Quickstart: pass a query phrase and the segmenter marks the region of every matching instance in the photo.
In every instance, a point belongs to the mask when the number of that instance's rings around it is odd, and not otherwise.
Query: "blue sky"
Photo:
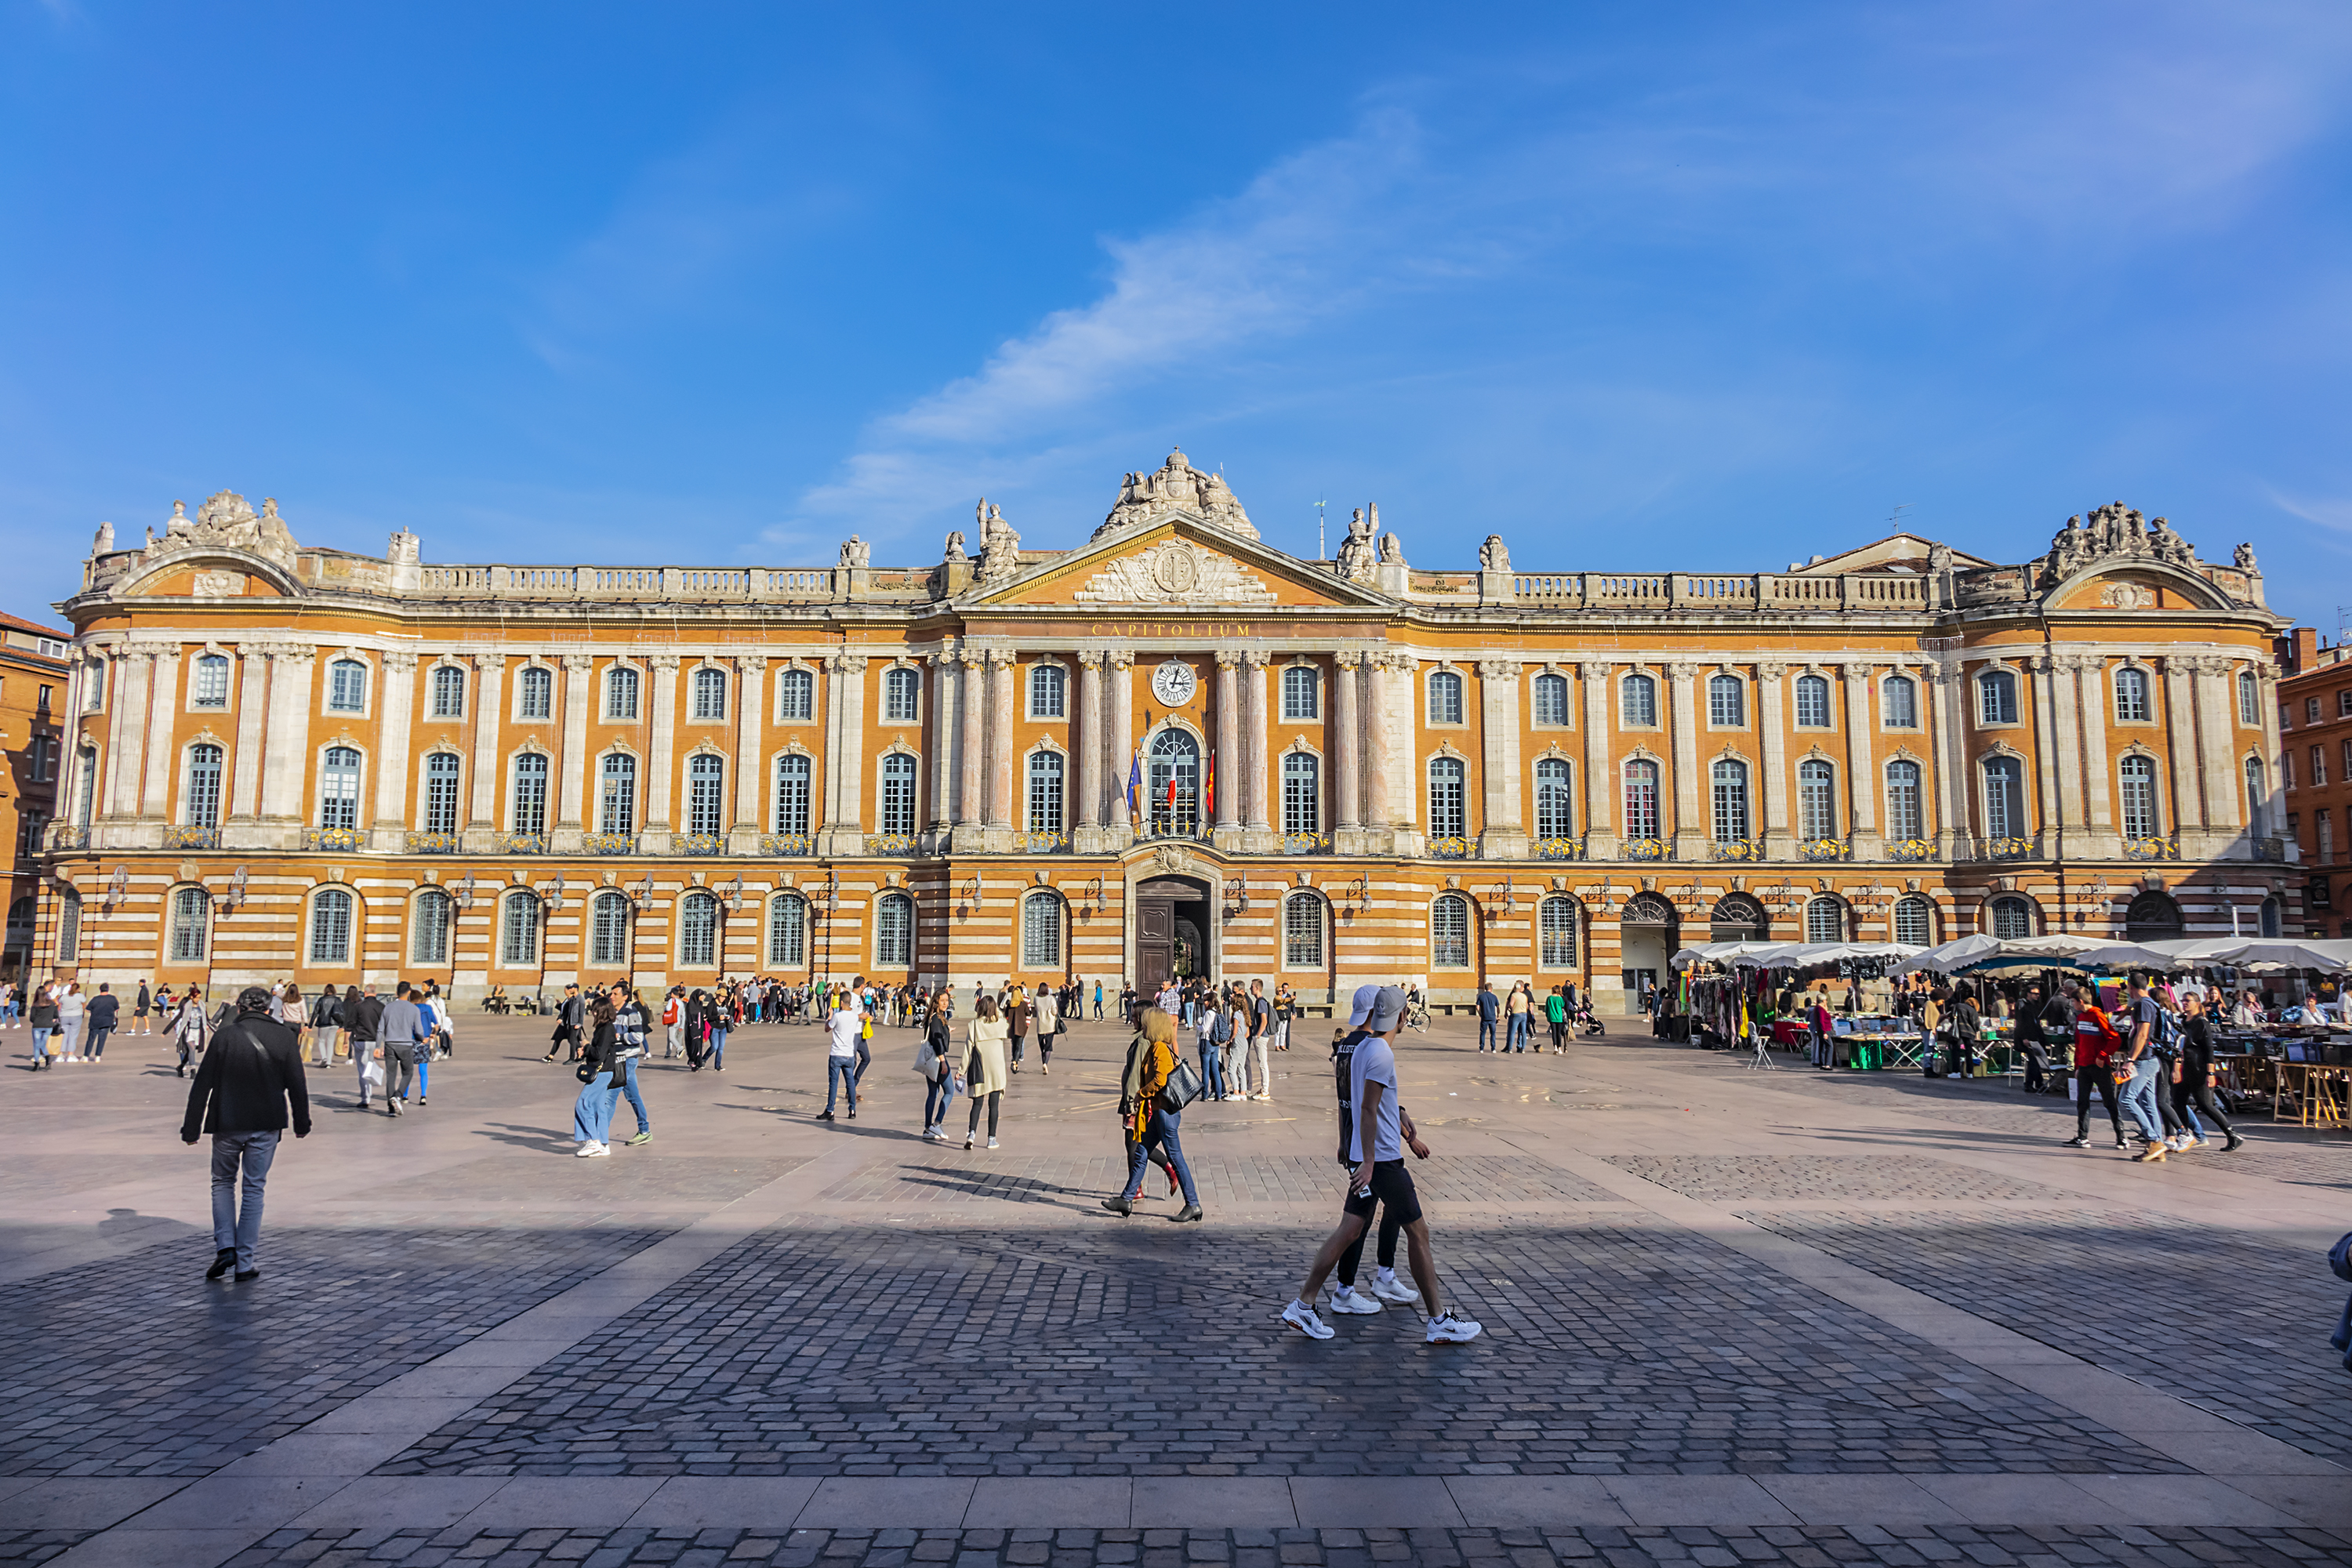
[[[275,497],[299,540],[374,552],[407,525],[433,561],[827,563],[853,531],[887,563],[928,563],[985,493],[1036,547],[1082,542],[1130,468],[1155,467],[1172,443],[1225,475],[1270,542],[1311,554],[1318,496],[1337,519],[1374,500],[1416,564],[1461,567],[1498,531],[1522,567],[1770,570],[1904,526],[2003,560],[2040,552],[2066,515],[2114,499],[2169,517],[2209,559],[2254,542],[2276,605],[2332,630],[2352,543],[2352,454],[2347,454],[2352,12],[2339,4],[1390,6],[182,5],[0,0],[0,522],[20,613],[66,595],[101,518],[128,538],[218,488]]]

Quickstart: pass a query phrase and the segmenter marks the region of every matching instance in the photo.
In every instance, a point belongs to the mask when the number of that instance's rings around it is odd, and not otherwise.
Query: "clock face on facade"
[[[1164,704],[1173,707],[1182,705],[1192,698],[1197,687],[1196,675],[1190,666],[1171,658],[1155,668],[1151,683],[1154,695]]]

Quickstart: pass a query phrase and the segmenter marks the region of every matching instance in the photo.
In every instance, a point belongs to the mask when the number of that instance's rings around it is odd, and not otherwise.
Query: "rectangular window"
[[[2282,752],[2280,762],[2281,783],[2284,789],[2292,790],[2298,787],[2294,766],[2294,753],[2290,751]]]
[[[2321,721],[2321,702],[2317,697],[2305,698],[2305,723],[2315,724]]]
[[[2309,750],[2310,776],[2308,783],[2315,787],[2324,785],[2326,782],[2324,761],[2324,748],[2314,744]]]
[[[426,757],[424,823],[424,830],[429,833],[448,834],[457,831],[458,791],[460,760],[455,753],[435,752]]]
[[[1744,684],[1738,677],[1718,674],[1708,680],[1709,723],[1718,727],[1744,727]]]
[[[1750,838],[1746,768],[1738,763],[1718,763],[1713,770],[1712,791],[1714,840],[1718,843],[1739,843]]]
[[[330,665],[329,707],[331,711],[357,713],[364,710],[366,666],[352,659],[340,659]]]
[[[1313,721],[1318,717],[1318,688],[1316,671],[1309,667],[1295,666],[1283,670],[1283,717],[1286,721]]]
[[[2338,717],[2352,716],[2352,689],[2346,689],[2336,692],[2336,712]]]
[[[1916,682],[1906,677],[1898,676],[1888,679],[1883,689],[1884,725],[1891,729],[1915,729],[1918,727]]]
[[[1627,764],[1624,774],[1624,817],[1626,837],[1636,839],[1655,839],[1661,837],[1659,780],[1656,763],[1637,762]]]
[[[1283,831],[1287,834],[1319,834],[1319,802],[1318,758],[1295,752],[1283,759]]]
[[[1988,671],[1979,677],[1978,685],[1979,695],[1979,722],[1986,725],[2011,724],[2018,721],[2017,681],[2013,673],[2003,670]]]
[[[43,684],[37,688],[37,710],[42,714],[46,714],[50,710],[52,700],[53,686]]]
[[[1462,762],[1441,757],[1431,763],[1429,780],[1429,822],[1431,835],[1435,837],[1465,837],[1466,827],[1465,778],[1466,773]]]

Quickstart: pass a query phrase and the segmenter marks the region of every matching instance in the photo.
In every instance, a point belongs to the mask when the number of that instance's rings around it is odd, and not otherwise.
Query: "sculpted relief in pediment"
[[[1079,604],[1166,605],[1191,603],[1271,606],[1278,601],[1275,592],[1232,558],[1177,538],[1112,561],[1073,595]]]

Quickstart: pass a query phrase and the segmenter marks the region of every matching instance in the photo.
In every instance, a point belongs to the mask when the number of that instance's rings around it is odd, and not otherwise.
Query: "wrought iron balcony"
[[[2016,837],[2002,837],[1985,839],[1983,843],[1983,854],[1986,858],[1998,859],[2013,859],[2032,858],[2037,849],[2034,838]]]
[[[493,839],[497,853],[518,855],[538,855],[548,853],[549,840],[545,834],[499,834]]]
[[[1798,847],[1800,857],[1808,862],[1824,862],[1844,860],[1851,854],[1851,847],[1847,840],[1832,837],[1801,840]]]
[[[367,837],[363,831],[354,828],[332,828],[312,827],[305,831],[305,847],[313,850],[352,851],[366,847]]]
[[[1558,837],[1536,840],[1531,848],[1536,858],[1549,860],[1580,860],[1585,858],[1585,843],[1581,837]]]
[[[1467,858],[1473,855],[1475,848],[1473,842],[1465,837],[1446,836],[1433,837],[1427,840],[1426,853],[1430,858],[1455,859]]]
[[[170,825],[163,829],[163,847],[170,849],[218,850],[221,847],[221,832],[220,827]]]
[[[867,834],[863,838],[865,853],[871,855],[912,855],[915,851],[917,840],[912,834]],[[1049,835],[1030,837],[1053,837]]]
[[[1310,832],[1288,832],[1282,835],[1279,843],[1280,851],[1286,854],[1312,854],[1329,853],[1332,847],[1332,840],[1330,835]]]
[[[1658,837],[1634,837],[1622,841],[1621,849],[1623,859],[1638,861],[1662,861],[1673,858],[1673,847],[1670,840]]]
[[[1022,847],[1026,853],[1047,854],[1068,852],[1072,837],[1066,832],[1029,831],[1022,835]],[[913,839],[908,838],[905,841],[908,847],[906,850],[880,851],[890,853],[912,853]]]
[[[778,857],[803,857],[814,854],[815,841],[814,836],[803,833],[790,834],[762,834],[760,839],[760,853],[764,856]]]
[[[2175,859],[2179,858],[2178,837],[2152,836],[2125,839],[2122,847],[2124,857],[2130,858],[2147,860]]]
[[[1932,860],[1937,853],[1932,841],[1922,838],[1907,838],[1889,841],[1885,845],[1885,856],[1887,860],[1902,862],[1919,862]]]
[[[720,833],[679,834],[673,838],[674,853],[689,856],[720,856],[725,851],[725,837]]]
[[[1716,860],[1736,861],[1761,861],[1764,857],[1764,845],[1759,839],[1717,840],[1712,843],[1712,856]]]
[[[638,838],[635,834],[619,832],[595,832],[583,835],[583,851],[589,854],[626,856],[636,854],[638,847]]]
[[[417,854],[456,854],[461,847],[461,837],[456,832],[412,831],[405,835],[406,852]]]

